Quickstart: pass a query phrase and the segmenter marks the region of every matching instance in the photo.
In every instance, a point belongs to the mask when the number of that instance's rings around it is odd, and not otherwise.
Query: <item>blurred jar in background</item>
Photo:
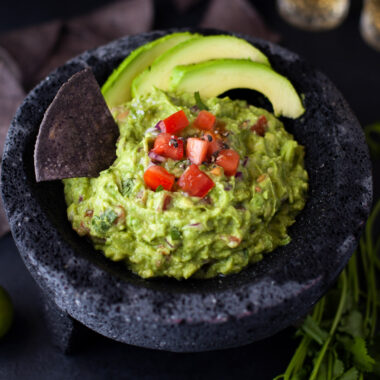
[[[326,30],[331,29],[339,25],[347,15],[350,3],[349,0],[277,0],[277,8],[281,16],[288,22],[293,25],[303,29],[315,31]]]
[[[380,51],[380,0],[365,0],[360,20],[360,28],[361,34],[364,40],[371,46]]]

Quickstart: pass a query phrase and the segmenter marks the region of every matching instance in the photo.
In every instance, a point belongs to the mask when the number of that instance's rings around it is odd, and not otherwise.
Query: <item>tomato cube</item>
[[[203,139],[199,138],[188,138],[187,141],[186,154],[188,159],[194,164],[199,165],[206,160],[208,150],[209,142]]]
[[[208,193],[215,185],[211,178],[205,173],[199,169],[197,165],[193,164],[180,176],[178,183],[179,187],[184,191],[188,193],[190,196],[205,197]]]
[[[160,128],[162,132],[171,133],[177,133],[179,132],[187,126],[189,125],[189,122],[184,111],[180,110],[171,115],[165,119],[163,121],[164,127]]]
[[[209,157],[215,153],[222,149],[223,143],[223,141],[219,138],[218,138],[216,134],[212,132],[208,132],[204,134],[202,138],[207,141],[209,142],[207,154],[208,158]]]
[[[205,110],[201,110],[198,115],[196,119],[194,121],[194,126],[199,129],[206,130],[212,130],[214,125],[215,125],[216,117],[211,113]]]
[[[238,167],[240,158],[238,153],[235,151],[231,149],[225,149],[220,151],[216,159],[216,164],[224,169],[224,172],[226,176],[230,176],[235,175]]]
[[[160,133],[157,137],[154,143],[154,147],[152,151],[155,153],[164,157],[171,158],[175,160],[182,160],[184,153],[184,145],[183,140],[171,134],[167,133]]]
[[[162,167],[157,165],[153,165],[146,170],[144,174],[144,179],[145,183],[150,189],[155,190],[161,185],[165,190],[171,190],[175,180],[175,176],[167,171],[166,169]]]

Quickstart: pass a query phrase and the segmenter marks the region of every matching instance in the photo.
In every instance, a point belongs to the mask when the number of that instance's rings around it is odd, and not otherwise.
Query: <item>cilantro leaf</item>
[[[164,190],[164,187],[161,185],[160,185],[156,188],[155,192],[159,192]]]
[[[346,349],[353,355],[353,360],[356,364],[359,369],[368,372],[372,372],[375,361],[368,353],[366,345],[366,341],[360,337],[355,337],[353,341],[351,340],[347,341],[345,344]]]
[[[319,326],[315,320],[309,315],[308,315],[305,320],[301,328],[304,333],[311,338],[315,340],[318,344],[322,345],[327,338],[329,334]]]
[[[114,222],[118,217],[118,215],[115,211],[111,209],[108,209],[98,216],[96,215],[92,218],[92,222],[91,222],[94,229],[98,234],[103,234],[107,232]]]
[[[342,361],[337,358],[334,361],[334,362],[332,370],[333,379],[335,379],[344,374],[344,365]]]
[[[357,380],[359,377],[359,373],[358,371],[354,366],[347,371],[340,377],[339,376],[339,380]]]
[[[129,195],[132,191],[134,187],[134,179],[130,178],[125,178],[127,179],[123,179],[121,186],[121,194],[124,196]]]
[[[207,110],[209,109],[205,103],[202,100],[200,96],[199,91],[195,91],[197,92],[194,92],[194,96],[197,107],[201,110]]]
[[[179,230],[175,227],[173,227],[170,231],[170,235],[172,239],[173,240],[177,240],[181,239],[181,234]]]
[[[341,332],[345,332],[353,337],[364,337],[363,326],[363,317],[361,313],[357,310],[353,310],[349,312],[349,313],[342,321],[342,322],[341,326],[337,329]]]

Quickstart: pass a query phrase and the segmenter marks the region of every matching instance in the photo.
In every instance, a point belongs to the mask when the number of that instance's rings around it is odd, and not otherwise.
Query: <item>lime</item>
[[[0,338],[4,336],[7,333],[11,326],[13,318],[13,306],[10,298],[7,292],[1,287],[0,288]]]

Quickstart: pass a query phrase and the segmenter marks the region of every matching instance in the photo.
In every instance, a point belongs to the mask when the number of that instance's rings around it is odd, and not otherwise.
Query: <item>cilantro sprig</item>
[[[201,99],[199,91],[195,91],[197,92],[194,92],[194,97],[196,104],[196,105],[199,109],[200,110],[209,110],[209,109],[205,103]]]
[[[308,315],[296,334],[302,338],[284,374],[278,376],[274,379],[295,380],[356,380],[380,378],[380,364],[376,362],[373,356],[379,304],[378,301],[377,278],[380,268],[380,261],[377,256],[380,246],[380,238],[374,241],[373,231],[376,219],[380,216],[380,201],[378,201],[369,218],[358,249],[354,254],[340,276],[335,287],[328,292],[317,304],[310,315]]]

